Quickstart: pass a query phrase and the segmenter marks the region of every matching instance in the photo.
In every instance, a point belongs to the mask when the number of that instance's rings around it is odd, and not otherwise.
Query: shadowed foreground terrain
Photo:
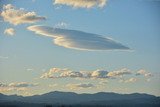
[[[160,107],[160,97],[157,97],[152,95],[135,93],[131,94],[125,94],[109,93],[101,92],[93,94],[78,94],[70,92],[60,92],[56,91],[54,92],[46,93],[46,94],[30,96],[26,97],[14,95],[6,95],[0,94],[0,107]]]

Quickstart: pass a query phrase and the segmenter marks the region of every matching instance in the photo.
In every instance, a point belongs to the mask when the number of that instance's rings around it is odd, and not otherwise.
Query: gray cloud
[[[40,16],[39,16],[34,12],[28,12],[26,11],[22,8],[18,9],[12,5],[10,4],[5,5],[3,6],[3,10],[0,15],[2,18],[3,16],[4,21],[8,22],[15,25],[26,23],[34,23],[38,21],[44,20],[47,18]]]
[[[31,31],[33,31],[37,34],[43,35],[45,36],[52,37],[53,39],[54,44],[65,47],[66,48],[76,49],[81,50],[129,50],[129,48],[125,46],[118,42],[117,42],[110,38],[104,37],[100,35],[89,33],[84,32],[75,30],[62,29],[58,28],[54,28],[46,26],[40,26],[36,25],[34,26],[29,26],[27,29]]]
[[[11,83],[7,86],[12,87],[34,87],[39,85],[37,83],[33,84],[32,84],[25,82],[21,82],[19,83]]]
[[[78,84],[68,84],[65,86],[73,90],[80,89],[90,88],[94,88],[96,86],[90,83],[80,83]]]

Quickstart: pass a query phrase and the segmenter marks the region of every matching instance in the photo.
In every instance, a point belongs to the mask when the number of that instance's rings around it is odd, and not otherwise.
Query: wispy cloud
[[[37,25],[33,26],[29,26],[27,29],[31,31],[33,31],[37,34],[43,35],[46,36],[53,38],[54,45],[55,44],[59,46],[62,46],[66,48],[76,49],[81,50],[129,50],[129,48],[114,40],[110,38],[105,37],[100,35],[89,33],[84,32],[75,30],[71,30],[58,28],[54,28],[46,26],[42,26]]]
[[[120,80],[120,82],[129,83],[133,83],[137,81],[137,78],[128,78],[130,79],[122,80],[124,79]]]
[[[4,56],[0,56],[0,59],[8,59],[10,57]]]
[[[59,85],[57,84],[50,84],[49,87],[51,88],[53,88]]]
[[[11,35],[11,36],[15,35],[15,30],[12,28],[7,28],[6,30],[5,28],[4,34]]]
[[[53,0],[55,6],[57,4],[71,6],[77,8],[91,8],[96,6],[99,7],[104,7],[107,1],[108,0]]]
[[[106,85],[110,82],[106,80],[105,81],[101,81],[100,80],[99,85]]]
[[[92,88],[96,87],[96,86],[90,83],[81,83],[77,84],[67,84],[66,87],[72,90],[83,89],[88,88]]]
[[[53,27],[58,28],[67,28],[68,26],[68,24],[64,22],[60,22],[58,23]]]
[[[35,69],[29,68],[25,69],[28,71],[33,71]]]
[[[31,11],[33,12],[28,12],[22,8],[18,9],[11,4],[8,4],[3,6],[3,10],[0,15],[2,18],[3,16],[4,21],[8,22],[15,25],[27,23],[34,23],[38,21],[44,20],[47,18],[40,16],[38,16],[35,12]]]

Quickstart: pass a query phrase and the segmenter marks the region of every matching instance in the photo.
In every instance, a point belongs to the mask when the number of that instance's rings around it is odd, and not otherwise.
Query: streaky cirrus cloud
[[[15,30],[12,28],[8,28],[4,30],[4,34],[11,35],[11,36],[15,35]]]
[[[75,8],[91,8],[96,6],[97,7],[104,7],[106,4],[107,0],[53,0],[55,6],[57,4],[71,6]]]
[[[83,89],[88,88],[92,88],[97,87],[93,84],[89,83],[79,83],[77,84],[67,84],[66,87],[70,88],[72,90]]]
[[[6,4],[8,5],[4,5],[3,8],[3,9],[0,15],[4,20],[5,21],[10,23],[14,25],[22,24],[27,23],[34,23],[38,21],[45,20],[46,18],[42,16],[38,16],[36,13],[32,11],[33,12],[28,12],[22,8],[18,9],[16,7],[11,4]]]
[[[29,26],[27,29],[41,35],[47,36],[53,38],[54,45],[55,44],[59,46],[62,46],[66,48],[76,49],[81,50],[114,50],[129,50],[131,49],[126,46],[125,46],[118,42],[110,38],[109,38],[96,34],[89,33],[81,31],[76,30],[72,30],[57,28],[48,27],[48,26],[35,25],[33,26]]]

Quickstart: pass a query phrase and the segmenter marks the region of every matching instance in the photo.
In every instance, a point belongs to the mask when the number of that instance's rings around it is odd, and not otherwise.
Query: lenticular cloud
[[[81,31],[75,30],[71,30],[58,28],[54,28],[46,26],[42,26],[37,25],[33,26],[30,26],[27,28],[28,30],[33,31],[37,34],[43,35],[46,36],[53,38],[54,45],[55,44],[59,46],[62,46],[66,48],[76,49],[81,50],[128,50],[130,49],[126,46],[125,46],[118,42],[113,40],[114,39],[109,38],[96,34],[89,33]]]

